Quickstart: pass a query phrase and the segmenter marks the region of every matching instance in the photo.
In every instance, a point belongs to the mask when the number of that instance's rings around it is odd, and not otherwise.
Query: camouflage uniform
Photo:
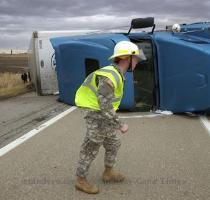
[[[98,76],[98,99],[100,107],[100,111],[96,111],[89,109],[83,109],[85,116],[87,130],[86,135],[82,144],[79,156],[79,160],[77,169],[76,174],[81,177],[86,177],[91,163],[97,155],[100,147],[102,144],[105,149],[104,164],[107,166],[111,167],[115,164],[116,160],[116,156],[118,151],[121,144],[119,136],[116,130],[119,129],[122,124],[113,108],[112,103],[114,96],[114,90],[107,82],[107,78],[102,76]]]

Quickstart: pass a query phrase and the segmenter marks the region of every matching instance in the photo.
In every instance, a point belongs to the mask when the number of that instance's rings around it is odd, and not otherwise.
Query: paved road
[[[37,96],[35,92],[31,92],[26,94],[0,101],[0,148],[34,128],[53,117],[62,112],[70,107],[70,106],[56,101],[57,96]]]
[[[80,146],[85,131],[84,122],[78,109],[68,115],[19,146],[0,158],[0,169],[1,173],[0,186],[0,199],[8,200],[19,199],[23,200],[26,199],[64,200],[79,199],[114,199],[171,200],[206,200],[210,199],[210,137],[198,118],[181,115],[179,116],[174,115],[151,118],[133,118],[124,120],[130,125],[130,130],[128,134],[122,136],[122,146],[119,153],[117,168],[126,175],[127,179],[124,183],[110,184],[104,184],[101,180],[101,174],[103,170],[103,156],[104,150],[101,148],[98,156],[91,166],[89,179],[100,187],[101,193],[95,196],[88,195],[75,190],[74,187],[74,175]],[[136,113],[125,113],[121,114],[132,117]]]

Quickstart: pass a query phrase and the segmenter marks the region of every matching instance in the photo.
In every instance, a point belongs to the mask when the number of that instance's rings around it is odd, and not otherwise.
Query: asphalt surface
[[[84,136],[85,130],[84,122],[80,111],[77,109],[0,158],[0,169],[1,173],[0,184],[0,199],[8,200],[19,199],[23,200],[34,199],[55,200],[62,199],[112,199],[173,200],[210,200],[210,137],[207,131],[203,126],[198,117],[191,117],[184,115],[161,116],[152,118],[135,118],[125,119],[130,128],[128,133],[122,136],[122,145],[118,155],[118,161],[116,168],[126,175],[126,181],[122,183],[110,184],[104,184],[101,179],[101,175],[103,170],[103,157],[104,151],[102,146],[96,159],[92,164],[88,178],[90,181],[99,186],[100,190],[100,194],[96,195],[88,195],[75,190],[74,185],[76,163],[77,163],[80,146]],[[131,116],[142,113],[122,113],[123,116]]]
[[[60,113],[69,108],[70,106],[57,101],[58,97],[56,96],[39,96],[34,92],[30,92],[23,95],[20,95],[16,97],[3,100],[0,101],[0,148],[2,147],[24,134]]]

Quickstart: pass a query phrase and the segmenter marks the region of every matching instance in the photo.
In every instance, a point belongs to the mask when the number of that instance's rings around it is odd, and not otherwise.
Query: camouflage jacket
[[[97,119],[95,120],[103,120],[103,123],[116,129],[119,129],[120,127],[123,123],[119,118],[116,112],[113,107],[112,103],[114,99],[114,88],[106,81],[108,81],[108,77],[98,76],[98,81],[97,79],[98,87],[98,100],[100,108],[100,111],[96,111],[89,109],[83,109],[85,112],[85,117]],[[124,77],[122,75],[123,79],[124,81]]]

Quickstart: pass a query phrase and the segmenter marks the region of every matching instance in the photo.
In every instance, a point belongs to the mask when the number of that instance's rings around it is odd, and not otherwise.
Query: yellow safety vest
[[[121,75],[118,71],[114,66],[107,66],[93,72],[86,78],[84,82],[76,92],[75,103],[78,107],[89,108],[95,110],[100,110],[100,109],[97,96],[98,94],[98,87],[96,83],[96,78],[98,75],[107,77],[108,78],[112,81],[114,88],[114,94],[115,98],[112,103],[114,110],[117,110],[120,104],[123,94],[124,81],[123,80]]]

